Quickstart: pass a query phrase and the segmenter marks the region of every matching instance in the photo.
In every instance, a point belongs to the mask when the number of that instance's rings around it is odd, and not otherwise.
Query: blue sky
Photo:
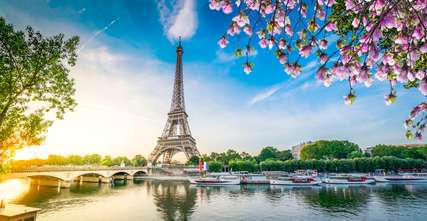
[[[0,15],[19,29],[29,25],[49,36],[61,32],[68,36],[77,35],[81,37],[78,65],[70,70],[76,81],[78,106],[75,112],[67,114],[65,120],[55,122],[44,145],[34,148],[22,155],[43,156],[50,153],[68,154],[75,153],[82,154],[96,152],[113,155],[149,154],[155,145],[157,137],[161,134],[170,104],[174,70],[176,37],[181,34],[184,39],[184,67],[186,104],[191,129],[201,152],[223,151],[229,148],[256,154],[263,146],[272,145],[281,149],[286,149],[301,142],[320,139],[348,139],[363,147],[379,143],[398,144],[415,142],[404,139],[403,122],[412,107],[424,99],[414,90],[398,90],[398,100],[393,106],[386,106],[383,97],[388,91],[388,86],[377,81],[370,88],[356,87],[358,98],[352,107],[344,105],[343,96],[349,92],[345,82],[336,83],[327,89],[315,80],[314,72],[319,63],[311,57],[303,62],[303,73],[298,79],[290,79],[270,50],[256,47],[257,54],[250,58],[256,63],[253,72],[249,75],[244,74],[242,67],[243,60],[232,57],[232,46],[221,50],[216,42],[226,29],[232,16],[209,10],[208,1],[181,0],[165,1],[144,0],[140,1],[28,0],[12,1],[0,0]]]

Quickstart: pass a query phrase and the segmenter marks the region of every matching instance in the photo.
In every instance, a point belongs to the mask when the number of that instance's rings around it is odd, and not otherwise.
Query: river
[[[215,187],[198,187],[182,181],[162,181],[148,180],[129,182],[118,182],[113,186],[102,184],[73,184],[70,189],[62,189],[30,185],[29,180],[10,180],[0,185],[0,197],[6,198],[10,202],[41,208],[38,218],[39,221],[67,221],[71,220],[88,221],[110,221],[173,220],[311,220],[321,221],[338,220],[377,220],[422,221],[427,220],[427,184],[409,185],[398,185],[382,184],[363,186],[327,186],[303,188],[294,188],[278,186],[260,185],[243,185]]]

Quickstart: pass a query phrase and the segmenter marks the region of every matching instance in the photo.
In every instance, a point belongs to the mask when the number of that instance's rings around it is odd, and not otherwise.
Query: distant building
[[[426,146],[427,144],[402,144],[398,145],[387,145],[390,146],[396,146],[400,147],[413,148]],[[367,153],[372,154],[372,149],[376,146],[369,146],[371,147],[362,148],[366,154]]]
[[[308,142],[304,142],[295,146],[293,146],[291,151],[294,158],[295,159],[300,159],[300,153],[303,148],[307,145],[312,143],[314,142],[309,141]]]

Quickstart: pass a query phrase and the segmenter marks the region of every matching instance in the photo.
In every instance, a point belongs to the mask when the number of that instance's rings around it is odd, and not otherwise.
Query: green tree
[[[107,156],[109,155],[105,156],[104,156],[101,162],[101,165],[106,166],[113,166],[113,161],[111,157],[112,156]]]
[[[293,159],[293,156],[290,150],[284,150],[282,151],[278,151],[276,154],[276,159],[284,161],[287,160]]]
[[[131,165],[131,161],[126,157],[124,156],[120,156],[113,158],[112,163],[115,166],[120,166],[122,162],[126,165],[125,166]]]
[[[200,160],[198,156],[192,156],[186,163],[186,165],[197,165],[199,164],[199,160]]]
[[[212,161],[208,162],[209,169],[208,167],[209,172],[221,172],[223,167],[223,163],[221,162],[215,161]]]
[[[39,145],[44,141],[47,130],[52,125],[52,121],[46,118],[46,114],[54,113],[57,119],[62,119],[66,112],[72,110],[76,104],[74,97],[74,83],[70,76],[68,67],[74,66],[77,58],[76,50],[79,40],[76,36],[65,41],[63,33],[50,37],[45,37],[28,26],[24,32],[15,30],[13,26],[6,23],[4,18],[0,17],[0,163],[0,174],[14,154],[15,150],[28,146]]]
[[[79,155],[69,155],[67,158],[67,164],[74,165],[82,165],[83,163],[83,158]]]
[[[403,158],[422,159],[427,159],[426,156],[423,151],[427,151],[425,146],[419,147],[411,147],[401,146],[387,145],[379,144],[381,145],[377,145],[372,148],[372,156],[377,156],[381,157],[386,156],[393,156],[399,158]]]
[[[101,163],[101,156],[98,154],[91,154],[89,155],[85,155],[83,158],[83,163],[86,165],[100,165]]]
[[[340,159],[347,158],[350,153],[354,151],[361,151],[358,145],[348,141],[342,141],[334,140],[330,141],[324,140],[320,140],[313,143],[306,145],[301,151],[301,160],[316,159]]]
[[[240,152],[240,158],[243,160],[250,160],[250,161],[255,159],[253,156],[246,152],[242,152],[241,154]]]
[[[280,151],[277,149],[273,147],[268,146],[263,148],[257,158],[258,161],[260,162],[264,161],[268,159],[282,160],[282,161],[286,160],[293,159],[293,158],[292,154],[290,150],[286,150]]]
[[[261,151],[257,158],[259,162],[262,162],[268,159],[275,159],[277,150],[276,148],[268,146],[269,147],[264,147]]]
[[[49,165],[53,165],[57,166],[62,165],[66,165],[67,163],[67,158],[63,156],[59,155],[49,155],[47,160],[47,164]]]
[[[132,160],[132,165],[135,166],[146,166],[147,164],[147,160],[141,155],[135,155],[133,159]]]
[[[365,156],[363,152],[361,151],[353,151],[349,153],[347,157],[351,159],[357,158],[361,158]]]

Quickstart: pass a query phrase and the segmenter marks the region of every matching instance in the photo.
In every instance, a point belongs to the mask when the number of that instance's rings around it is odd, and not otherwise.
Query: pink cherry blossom
[[[375,0],[374,5],[374,10],[378,11],[383,9],[383,8],[385,4],[384,0]]]
[[[221,8],[221,2],[216,0],[210,0],[209,6],[211,10],[220,10]]]
[[[273,37],[271,37],[268,41],[268,48],[271,50],[273,48],[275,41]]]
[[[368,22],[368,20],[366,16],[363,16],[362,20],[362,24],[365,26],[367,26]]]
[[[338,29],[335,23],[334,22],[330,22],[326,25],[325,30],[328,32],[335,31],[339,30]]]
[[[231,3],[227,2],[225,2],[222,6],[222,10],[225,14],[229,14],[232,13],[233,9],[233,7]]]
[[[406,45],[408,44],[408,40],[407,37],[403,35],[400,35],[396,38],[395,43],[398,44],[402,45]]]
[[[312,49],[312,46],[310,45],[304,45],[306,46],[302,46],[299,52],[299,54],[303,57],[308,57]]]
[[[419,70],[415,75],[415,77],[419,80],[423,80],[425,77],[425,72],[421,70]]]
[[[244,33],[248,35],[248,36],[252,36],[253,32],[251,27],[249,26],[251,25],[246,25],[243,29]]]
[[[388,64],[388,65],[392,66],[396,63],[395,62],[392,56],[388,54],[385,54],[382,59],[382,63],[384,64]]]
[[[352,24],[354,28],[358,28],[360,23],[359,19],[358,19],[356,16],[353,20]]]
[[[322,54],[319,56],[320,62],[322,65],[326,63],[328,59],[328,56],[326,54]]]
[[[420,51],[423,53],[427,53],[427,43],[425,43],[420,47]]]
[[[250,23],[250,19],[249,21],[248,15],[247,17],[244,13],[240,13],[240,14],[236,16],[231,20],[235,22],[236,22],[239,27],[244,27],[245,25],[249,25]]]
[[[397,76],[397,81],[401,82],[402,83],[406,83],[408,80],[408,74],[407,70],[402,70]]]
[[[281,38],[278,43],[278,44],[279,49],[283,49],[282,50],[286,48],[286,41],[282,38]]]
[[[396,20],[394,16],[390,14],[389,14],[382,19],[380,24],[385,27],[389,29],[395,27],[396,27]]]
[[[354,0],[345,0],[345,2],[346,10],[350,10],[356,12],[357,12],[357,8],[353,1]]]
[[[221,48],[225,48],[229,42],[228,41],[225,36],[222,36],[218,42],[218,44]]]
[[[424,31],[425,31],[423,27],[420,25],[418,25],[415,29],[412,35],[412,37],[413,37],[418,40],[422,39],[424,36]]]
[[[286,25],[285,26],[285,33],[289,35],[290,36],[294,35],[293,34],[293,31],[290,25],[288,24]]]
[[[285,64],[287,60],[287,59],[286,55],[282,53],[279,57],[279,60],[280,64]]]
[[[265,38],[261,38],[263,39],[260,39],[259,44],[261,48],[266,48],[268,43],[266,39]]]
[[[252,71],[252,67],[250,63],[247,62],[243,64],[243,67],[244,71],[246,74],[250,74]]]
[[[291,77],[295,78],[301,73],[301,69],[299,65],[293,64],[289,64],[288,62],[285,66],[285,70]]]
[[[421,81],[418,87],[419,91],[425,96],[427,96],[427,82],[423,80],[424,81]]]
[[[324,10],[321,9],[323,8],[319,8],[316,15],[319,19],[323,21],[324,19],[325,21],[326,15],[326,14]]]
[[[343,80],[347,78],[348,77],[347,74],[348,71],[346,67],[341,65],[335,65],[335,66],[331,68],[331,73],[335,75],[339,80]]]
[[[268,4],[265,8],[264,10],[265,14],[271,14],[273,11],[273,5],[272,4]]]
[[[322,39],[319,43],[320,50],[321,49],[327,49],[328,41],[326,39]]]

